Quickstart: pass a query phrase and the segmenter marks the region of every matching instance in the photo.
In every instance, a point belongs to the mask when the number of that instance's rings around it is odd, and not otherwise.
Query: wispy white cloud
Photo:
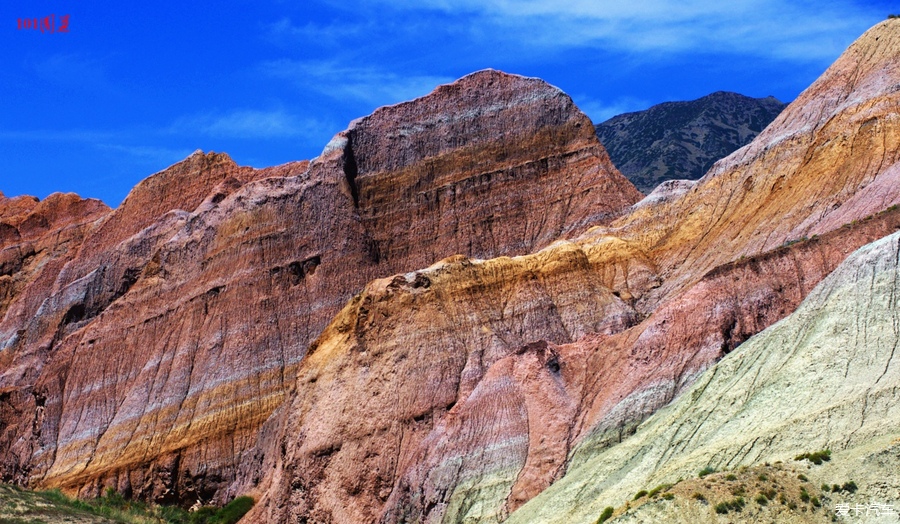
[[[267,111],[255,110],[235,110],[223,113],[209,112],[180,118],[168,129],[173,134],[200,134],[217,138],[268,139],[272,138],[317,137],[321,135],[323,127],[333,128],[315,119],[293,115],[280,109]]]
[[[260,67],[261,72],[269,77],[291,81],[298,87],[315,91],[339,99],[350,99],[374,105],[383,105],[396,103],[428,94],[438,85],[454,81],[450,76],[402,74],[365,67],[354,67],[326,61],[305,61],[284,59],[264,62]]]
[[[562,49],[575,46],[630,51],[637,53],[710,52],[729,52],[780,59],[803,61],[831,59],[846,47],[849,41],[835,41],[834,34],[846,34],[851,39],[871,23],[875,7],[867,10],[851,0],[823,2],[768,0],[678,0],[607,1],[573,0],[562,2],[550,0],[383,0],[380,7],[403,11],[437,11],[471,18],[479,33],[502,39],[505,33],[516,39],[527,34],[526,43],[537,49]],[[496,28],[494,32],[484,30],[485,26]]]
[[[292,44],[300,41],[331,45],[338,44],[343,40],[360,35],[365,31],[366,25],[357,23],[342,23],[320,24],[309,22],[296,24],[289,17],[284,17],[265,27],[264,37],[272,43],[283,44]]]
[[[106,59],[81,53],[55,53],[38,60],[29,61],[25,62],[26,66],[36,77],[48,82],[71,89],[86,91],[109,93],[116,93],[120,90],[111,80],[107,72]]]

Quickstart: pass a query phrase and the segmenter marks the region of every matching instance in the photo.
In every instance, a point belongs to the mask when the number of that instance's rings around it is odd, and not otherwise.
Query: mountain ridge
[[[649,193],[663,181],[680,179],[697,180],[709,170],[715,162],[747,144],[765,128],[787,106],[773,97],[753,98],[733,92],[719,91],[691,101],[662,103],[645,110],[625,113],[595,125],[597,135],[609,152],[614,164],[644,193]]]
[[[898,226],[900,144],[898,22],[889,20],[869,30],[752,142],[720,161],[701,179],[645,198],[612,166],[590,123],[563,92],[537,80],[491,71],[475,73],[412,102],[378,110],[338,133],[316,160],[261,170],[242,168],[223,155],[198,153],[141,183],[121,210],[87,208],[63,246],[54,228],[42,229],[48,248],[27,250],[18,218],[4,222],[2,252],[13,261],[2,282],[9,306],[0,324],[0,472],[5,478],[92,495],[110,487],[129,496],[187,504],[251,494],[259,500],[246,522],[502,521],[513,517],[549,488],[564,489],[569,471],[617,448],[652,415],[759,333],[792,314],[853,250],[895,232]],[[27,216],[34,200],[7,201],[10,216]]]

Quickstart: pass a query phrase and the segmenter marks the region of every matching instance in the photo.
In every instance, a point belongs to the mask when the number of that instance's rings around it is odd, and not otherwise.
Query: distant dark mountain
[[[715,162],[748,143],[776,117],[787,106],[773,97],[755,99],[731,92],[717,92],[693,101],[663,103],[642,111],[623,114],[596,125],[597,136],[606,148],[617,168],[642,192],[649,193],[662,181],[674,179],[697,179],[704,175]]]

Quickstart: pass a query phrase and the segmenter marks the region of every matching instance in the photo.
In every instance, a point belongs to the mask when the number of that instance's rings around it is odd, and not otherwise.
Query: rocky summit
[[[0,389],[0,470],[4,479],[37,486],[56,486],[87,495],[109,486],[132,496],[188,504],[212,498],[236,480],[238,462],[255,444],[261,425],[287,396],[307,349],[349,299],[371,279],[420,268],[447,256],[488,257],[529,253],[590,223],[611,221],[642,196],[612,166],[589,121],[564,93],[542,81],[482,70],[410,103],[380,109],[336,136],[317,159],[260,170],[237,166],[227,155],[199,152],[138,184],[116,210],[68,196],[53,196],[42,202],[26,198],[2,200],[3,258]]]
[[[596,125],[597,135],[608,151],[614,163],[639,190],[648,193],[667,180],[697,180],[707,172],[715,162],[747,144],[777,117],[786,105],[773,97],[753,98],[730,92],[716,92],[696,100],[679,102],[666,102],[645,110],[619,115]]]
[[[139,184],[117,210],[74,197],[0,199],[3,315],[0,332],[0,472],[4,480],[92,495],[107,487],[132,497],[190,505],[250,495],[258,502],[241,522],[596,522],[606,507],[624,522],[657,521],[677,509],[698,522],[718,514],[687,492],[715,499],[726,489],[689,482],[696,470],[735,468],[746,488],[765,490],[763,474],[800,488],[791,455],[830,449],[835,466],[862,459],[887,471],[896,466],[893,400],[897,232],[900,228],[900,20],[887,20],[868,31],[748,145],[721,160],[696,182],[669,182],[645,198],[613,167],[591,124],[564,93],[539,80],[486,70],[353,122],[314,159],[261,170],[238,166],[225,155],[200,152]],[[803,502],[810,523],[833,516],[791,492],[782,509],[752,515],[785,519]],[[817,500],[856,501],[894,487],[857,475],[859,494]],[[844,480],[846,469],[812,470],[809,477],[830,485]],[[634,491],[662,486],[637,509],[626,505]]]

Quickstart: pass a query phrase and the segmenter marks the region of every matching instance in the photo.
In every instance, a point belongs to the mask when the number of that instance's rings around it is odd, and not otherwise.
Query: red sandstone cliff
[[[788,314],[852,249],[898,229],[898,201],[900,114],[900,21],[887,21],[868,32],[754,142],[722,161],[693,187],[630,207],[640,195],[610,165],[588,122],[563,93],[539,81],[484,70],[417,100],[376,111],[336,136],[317,160],[265,170],[240,168],[223,155],[196,155],[140,184],[118,210],[81,211],[77,239],[38,271],[13,254],[0,329],[0,452],[4,478],[91,493],[106,485],[136,496],[184,502],[249,493],[260,498],[249,522],[499,521],[560,477],[579,455],[613,444],[734,346]],[[3,246],[20,246],[24,219],[4,219]],[[36,203],[23,199],[3,204],[3,216],[24,217]]]
[[[586,223],[609,220],[639,199],[641,195],[612,167],[589,122],[565,94],[539,80],[483,70],[418,100],[378,110],[338,135],[315,160],[262,170],[236,166],[226,155],[198,153],[137,185],[119,208],[92,218],[79,247],[68,251],[39,279],[27,279],[13,266],[12,279],[24,282],[8,294],[8,312],[0,321],[4,358],[0,373],[0,454],[3,478],[34,485],[57,486],[89,494],[106,485],[133,496],[190,503],[208,499],[235,480],[237,462],[255,442],[260,426],[284,399],[309,345],[353,294],[374,278],[419,268],[449,255],[484,257],[531,252]],[[526,324],[523,339],[550,337],[549,333]]]
[[[717,359],[751,336],[793,311],[808,292],[854,249],[900,228],[897,209],[879,212],[900,203],[900,186],[894,184],[900,152],[900,96],[893,86],[900,82],[900,21],[887,21],[867,33],[750,145],[717,164],[707,176],[681,195],[639,205],[609,227],[595,228],[572,242],[558,243],[527,257],[479,262],[451,260],[428,270],[372,283],[333,320],[299,368],[294,394],[262,434],[259,450],[248,458],[244,471],[264,471],[262,479],[244,474],[234,493],[255,489],[263,497],[249,518],[253,522],[346,521],[418,522],[499,521],[562,475],[569,460],[617,442],[645,417],[669,401]],[[549,343],[563,331],[578,340],[569,344]],[[445,277],[468,266],[471,275],[459,281]],[[533,325],[551,336],[523,338],[541,332],[521,326]],[[598,322],[593,312],[617,322]],[[568,300],[586,288],[585,297]],[[429,287],[414,285],[425,278]]]

